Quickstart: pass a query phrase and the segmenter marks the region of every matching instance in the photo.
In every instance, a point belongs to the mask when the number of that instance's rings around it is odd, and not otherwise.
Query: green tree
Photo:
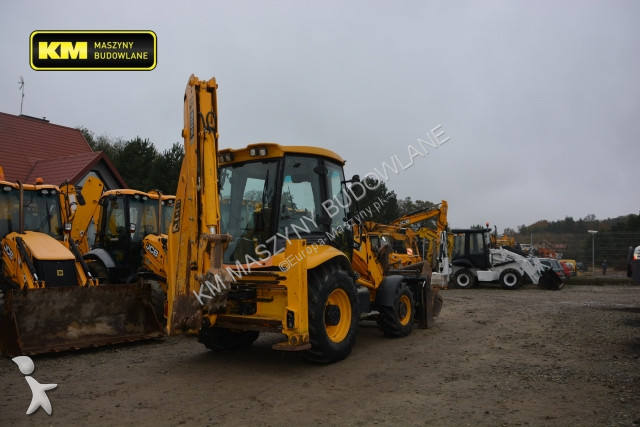
[[[130,188],[145,191],[158,188],[158,183],[156,183],[150,173],[154,161],[158,156],[158,152],[152,143],[147,139],[137,137],[125,143],[122,149],[118,151],[112,160],[114,165],[121,175],[126,181]]]
[[[175,194],[180,174],[181,167],[184,156],[184,148],[182,143],[177,142],[169,149],[164,151],[153,160],[150,173],[151,181],[155,185],[154,189],[158,189],[164,194]]]
[[[104,153],[112,162],[124,145],[123,141],[119,140],[113,140],[105,134],[96,137],[94,133],[85,127],[78,127],[77,129],[82,133],[85,139],[93,151],[97,152],[100,151]]]
[[[433,209],[437,205],[429,201],[425,201],[421,200],[412,201],[411,197],[406,197],[405,199],[398,201],[398,204],[401,216],[411,214],[420,211]]]
[[[400,216],[400,210],[398,203],[397,196],[394,191],[389,191],[385,183],[372,177],[367,177],[362,183],[366,190],[363,197],[357,203],[358,207],[362,213],[363,218],[367,221],[372,221],[384,224],[387,224]],[[363,192],[362,187],[356,186],[354,192],[359,199]],[[355,212],[356,208],[352,204],[351,211]],[[370,209],[371,216],[368,215]]]

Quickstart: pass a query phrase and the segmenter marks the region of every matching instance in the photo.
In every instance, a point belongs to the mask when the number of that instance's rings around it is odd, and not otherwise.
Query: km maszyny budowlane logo
[[[30,65],[35,70],[151,70],[156,67],[157,59],[157,40],[154,31],[117,31],[34,31],[30,37]]]

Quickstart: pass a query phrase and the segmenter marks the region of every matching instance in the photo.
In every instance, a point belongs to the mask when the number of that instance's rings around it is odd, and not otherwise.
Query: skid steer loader
[[[169,333],[197,332],[200,341],[208,348],[221,351],[237,350],[251,345],[263,331],[283,334],[284,340],[273,345],[275,350],[300,351],[307,360],[320,363],[331,363],[347,357],[354,346],[360,319],[375,317],[384,334],[400,337],[410,332],[418,312],[433,312],[434,298],[426,279],[410,281],[400,274],[388,274],[377,268],[378,274],[365,277],[364,273],[378,262],[373,253],[367,250],[368,240],[359,233],[356,242],[348,205],[342,158],[329,150],[304,146],[283,146],[272,143],[253,144],[241,149],[218,150],[216,80],[203,81],[192,75],[185,90],[183,136],[185,150],[168,239],[167,285],[168,289],[167,329]]]
[[[9,357],[77,349],[164,336],[164,331],[154,314],[150,301],[150,288],[128,285],[99,286],[89,271],[74,240],[69,238],[70,224],[62,222],[63,214],[59,187],[52,185],[24,185],[20,183],[0,182],[0,231],[2,252],[0,270],[0,350]]]

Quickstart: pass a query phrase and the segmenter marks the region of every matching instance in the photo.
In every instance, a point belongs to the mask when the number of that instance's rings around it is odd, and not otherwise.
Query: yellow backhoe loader
[[[354,346],[360,318],[375,318],[384,334],[398,337],[408,335],[416,319],[436,314],[442,302],[430,287],[428,274],[385,274],[366,236],[353,227],[346,196],[347,187],[343,172],[344,159],[327,149],[302,146],[283,146],[272,143],[253,144],[241,149],[218,150],[217,85],[215,79],[203,81],[192,75],[185,90],[183,135],[185,150],[168,239],[167,272],[168,296],[167,329],[169,333],[197,331],[200,341],[212,350],[229,351],[250,346],[262,331],[283,334],[284,340],[274,345],[277,350],[300,351],[307,360],[322,363],[335,362],[348,356]]]
[[[151,289],[153,308],[160,321],[164,322],[165,317],[166,283],[166,271],[167,234],[172,215],[175,196],[162,194],[154,190],[147,192],[130,189],[118,189],[104,192],[98,199],[92,199],[97,205],[96,212],[91,214],[96,219],[97,228],[94,243],[90,251],[83,251],[83,257],[92,273],[101,284],[116,283],[147,284]],[[89,223],[82,221],[80,228]],[[76,219],[73,223],[75,229]]]
[[[0,186],[0,232],[2,253],[0,269],[0,351],[10,357],[76,349],[164,336],[164,331],[153,312],[150,301],[150,288],[141,286],[123,285],[98,286],[88,269],[74,240],[68,237],[72,224],[64,223],[60,192],[58,186],[41,184],[29,185],[1,181]]]
[[[99,199],[97,230],[95,242],[91,250],[84,252],[84,257],[94,275],[99,278],[101,283],[126,283],[135,281],[140,275],[148,274],[155,279],[164,280],[164,262],[162,258],[164,252],[162,248],[166,243],[166,235],[171,218],[175,196],[163,195],[155,191],[146,192],[130,189],[118,189],[104,192]],[[141,265],[146,268],[141,271]]]

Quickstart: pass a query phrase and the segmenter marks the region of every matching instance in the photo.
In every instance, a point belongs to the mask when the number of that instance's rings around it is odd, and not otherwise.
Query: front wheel
[[[475,286],[475,277],[470,270],[466,269],[461,269],[456,272],[453,277],[453,283],[454,287],[461,289],[469,289]]]
[[[386,336],[399,337],[407,336],[411,332],[413,325],[415,313],[415,305],[413,296],[409,288],[406,283],[401,282],[395,291],[393,306],[382,306],[378,320],[378,324],[380,328]]]
[[[343,359],[349,355],[354,345],[358,328],[359,316],[357,293],[353,280],[343,271],[333,266],[324,265],[311,270],[308,277],[308,311],[310,340],[311,348],[305,351],[304,356],[307,360],[318,363],[332,363]]]
[[[516,289],[520,287],[522,282],[522,277],[517,270],[511,269],[507,269],[502,272],[499,279],[500,283],[504,289]]]

